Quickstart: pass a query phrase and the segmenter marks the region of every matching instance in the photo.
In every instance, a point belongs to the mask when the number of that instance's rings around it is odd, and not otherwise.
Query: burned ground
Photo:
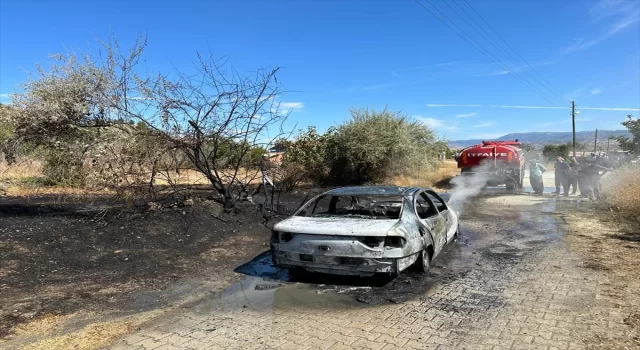
[[[598,349],[638,348],[639,302],[635,296],[640,284],[637,274],[640,248],[635,229],[612,225],[612,216],[593,204],[577,206],[575,199],[534,198],[527,195],[490,195],[468,202],[462,217],[462,237],[445,249],[426,277],[408,270],[397,278],[355,278],[293,272],[272,266],[267,248],[269,229],[263,225],[266,216],[249,205],[239,214],[224,214],[215,202],[195,198],[193,205],[155,211],[115,211],[105,214],[87,211],[86,205],[33,214],[19,215],[4,211],[1,225],[4,283],[2,287],[4,325],[19,332],[4,344],[10,347],[37,342],[35,348],[52,348],[49,342],[25,336],[24,329],[39,332],[31,324],[14,326],[34,318],[41,320],[39,327],[46,326],[47,314],[70,315],[87,313],[140,315],[149,310],[165,310],[141,322],[104,326],[121,330],[121,334],[101,335],[104,345],[129,332],[135,333],[116,342],[116,348],[167,346],[178,348],[278,348],[282,347],[311,348],[348,347],[358,349],[399,346],[405,348],[475,348],[479,344],[511,345],[515,348],[546,347]],[[97,319],[86,319],[72,328],[57,326],[56,337],[69,337],[69,341],[54,343],[71,346],[83,337],[76,332]],[[304,200],[306,191],[281,197],[283,209],[292,210]],[[23,267],[34,269],[26,276],[18,273]],[[267,216],[267,225],[279,218]],[[166,308],[179,301],[180,308]],[[33,200],[29,205],[48,205]]]
[[[110,196],[78,196],[48,195],[33,197],[7,197],[0,199],[0,301],[0,338],[10,337],[15,327],[29,321],[52,315],[67,315],[78,311],[123,312],[161,307],[170,304],[173,298],[145,298],[139,291],[159,291],[187,276],[199,276],[227,283],[233,276],[232,269],[245,261],[246,257],[264,250],[269,237],[269,225],[280,216],[247,203],[238,203],[239,210],[226,214],[217,202],[204,199],[207,195],[195,191],[188,201],[170,201],[160,204],[132,206]],[[306,192],[286,194],[280,197],[280,211],[285,215],[295,209],[306,196]]]

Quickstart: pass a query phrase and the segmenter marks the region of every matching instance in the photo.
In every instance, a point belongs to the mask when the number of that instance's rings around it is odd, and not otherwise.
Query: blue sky
[[[289,92],[280,98],[292,111],[288,127],[315,125],[321,131],[348,118],[350,108],[366,107],[399,110],[422,121],[450,140],[469,138],[491,138],[512,132],[545,131],[571,131],[569,101],[574,99],[580,109],[577,130],[618,129],[627,114],[640,115],[640,0],[553,1],[549,0],[514,1],[466,0],[418,0],[456,29],[498,63],[493,62],[456,34],[413,0],[347,0],[127,1],[62,1],[0,0],[0,102],[10,102],[8,95],[27,79],[26,71],[34,71],[36,62],[46,62],[47,55],[72,50],[95,50],[95,39],[107,39],[112,33],[126,46],[140,33],[148,34],[149,44],[145,54],[149,70],[170,71],[172,66],[187,67],[194,61],[196,51],[211,50],[215,55],[228,57],[238,71],[248,72],[260,68],[283,67],[278,77]],[[510,51],[473,10],[477,11],[516,52]],[[531,71],[518,57],[524,58],[538,73]]]

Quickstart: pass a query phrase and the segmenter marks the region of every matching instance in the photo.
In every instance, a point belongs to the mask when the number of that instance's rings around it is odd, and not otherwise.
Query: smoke
[[[478,167],[474,168],[474,173],[458,176],[451,180],[451,184],[453,185],[450,198],[448,202],[451,207],[458,211],[463,210],[465,205],[470,199],[479,194],[487,184],[490,179],[489,171],[491,171],[491,163],[486,163]]]

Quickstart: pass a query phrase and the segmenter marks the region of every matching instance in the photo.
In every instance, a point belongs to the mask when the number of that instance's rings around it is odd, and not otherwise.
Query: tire
[[[416,269],[419,273],[426,274],[427,274],[430,268],[430,263],[431,257],[427,250],[426,249],[419,253],[419,256],[415,264]]]
[[[299,267],[295,266],[297,267],[290,267],[288,270],[288,275],[291,280],[298,281],[304,280],[306,276],[307,277],[313,273],[308,271],[303,268]]]
[[[523,189],[523,176],[521,172],[520,175],[518,175],[517,179],[510,179],[506,184],[507,191],[508,190],[519,190]]]

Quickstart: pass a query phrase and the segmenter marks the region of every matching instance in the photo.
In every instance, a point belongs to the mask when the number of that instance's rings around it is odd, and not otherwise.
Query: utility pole
[[[596,129],[595,134],[594,149],[594,153],[598,152],[597,151],[597,145],[598,133],[598,129]]]
[[[611,137],[609,137],[607,143],[607,147],[606,151],[607,155],[609,154],[609,150]]]
[[[575,102],[573,101],[572,100],[571,105],[572,122],[573,138],[573,157],[577,156],[576,155],[576,139],[575,120]]]

